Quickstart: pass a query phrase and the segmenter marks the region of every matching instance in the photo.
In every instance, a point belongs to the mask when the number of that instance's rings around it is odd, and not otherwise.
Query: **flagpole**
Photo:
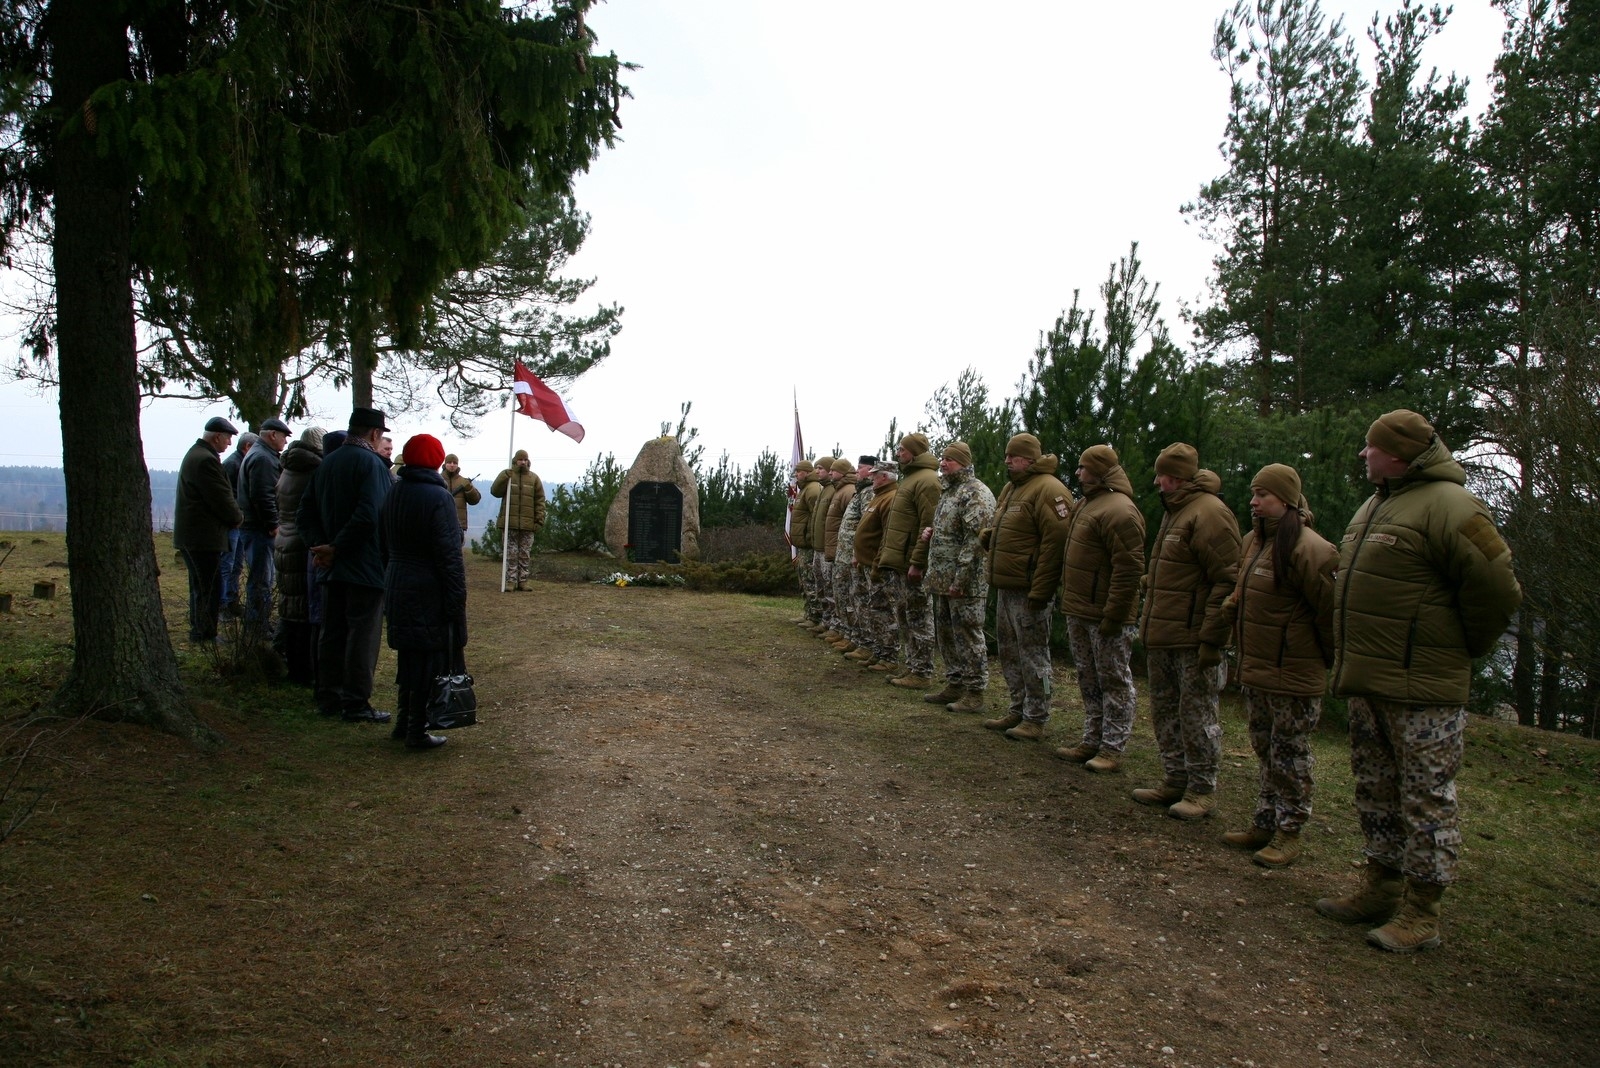
[[[516,479],[508,478],[505,495],[503,499],[502,536],[502,569],[500,593],[506,592],[508,569],[509,531],[509,520],[512,509],[512,494]],[[515,391],[513,394],[508,414],[510,421],[507,454],[508,458],[514,455],[515,418],[518,408]]]

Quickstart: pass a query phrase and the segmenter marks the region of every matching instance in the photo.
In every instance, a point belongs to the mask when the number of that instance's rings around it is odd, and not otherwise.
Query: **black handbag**
[[[473,677],[466,672],[463,651],[453,644],[453,626],[450,643],[455,652],[455,664],[450,672],[436,676],[431,685],[426,707],[427,730],[447,730],[475,725],[477,705]]]

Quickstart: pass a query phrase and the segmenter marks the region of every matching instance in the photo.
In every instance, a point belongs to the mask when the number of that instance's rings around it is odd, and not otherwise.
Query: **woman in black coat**
[[[404,738],[409,748],[426,749],[445,744],[445,737],[428,734],[425,707],[433,679],[450,671],[466,642],[466,587],[459,526],[454,501],[437,469],[444,462],[444,447],[434,436],[419,433],[402,447],[405,463],[382,508],[379,525],[380,545],[386,557],[385,606],[389,646],[397,651],[399,701],[393,737]]]

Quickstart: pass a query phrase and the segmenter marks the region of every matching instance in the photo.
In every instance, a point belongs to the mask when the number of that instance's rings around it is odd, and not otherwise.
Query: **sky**
[[[997,400],[1012,396],[1041,337],[1079,291],[1092,305],[1111,265],[1137,241],[1147,277],[1159,283],[1165,320],[1180,345],[1191,339],[1180,308],[1202,302],[1215,249],[1179,211],[1221,169],[1228,82],[1210,55],[1213,29],[1230,0],[1135,0],[1110,6],[1078,0],[1023,0],[991,9],[939,0],[815,0],[802,6],[731,0],[607,0],[588,17],[599,47],[640,66],[627,74],[620,141],[575,183],[579,207],[593,217],[590,237],[569,273],[596,279],[588,300],[623,305],[623,328],[605,362],[562,389],[588,433],[581,445],[502,408],[469,440],[450,433],[442,416],[391,421],[398,441],[422,430],[440,436],[468,474],[493,477],[515,448],[526,448],[546,483],[577,481],[594,458],[610,452],[625,467],[686,401],[708,465],[724,454],[745,469],[767,448],[788,460],[796,407],[809,452],[875,453],[893,419],[903,432],[926,422],[927,399],[972,366]],[[1504,21],[1487,0],[1459,0],[1450,23],[1425,54],[1425,62],[1470,79],[1470,113],[1481,112]],[[9,380],[0,384],[0,466],[60,466],[58,398]],[[226,405],[157,400],[140,425],[149,468],[174,469],[210,414],[229,414]],[[1342,17],[1370,74],[1366,24],[1391,5],[1325,0],[1324,12]],[[291,426],[343,427],[351,400],[330,389],[313,397],[313,418]],[[0,335],[0,367],[14,364],[15,337]]]

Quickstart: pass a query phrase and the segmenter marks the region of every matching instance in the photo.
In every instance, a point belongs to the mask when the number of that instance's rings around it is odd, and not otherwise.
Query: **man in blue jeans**
[[[219,566],[221,614],[234,619],[242,616],[240,584],[243,566],[243,555],[238,552],[239,530],[237,525],[228,531],[228,543],[222,552]],[[230,495],[236,499],[242,462],[259,439],[255,433],[247,431],[238,437],[234,450],[220,463],[228,481]]]
[[[281,467],[279,458],[290,435],[289,427],[275,416],[262,422],[258,431],[258,442],[245,457],[241,465],[236,501],[243,516],[237,555],[242,555],[248,570],[244,614],[247,635],[257,640],[267,637],[272,609],[274,578],[273,546],[279,524],[277,505],[276,485]]]

